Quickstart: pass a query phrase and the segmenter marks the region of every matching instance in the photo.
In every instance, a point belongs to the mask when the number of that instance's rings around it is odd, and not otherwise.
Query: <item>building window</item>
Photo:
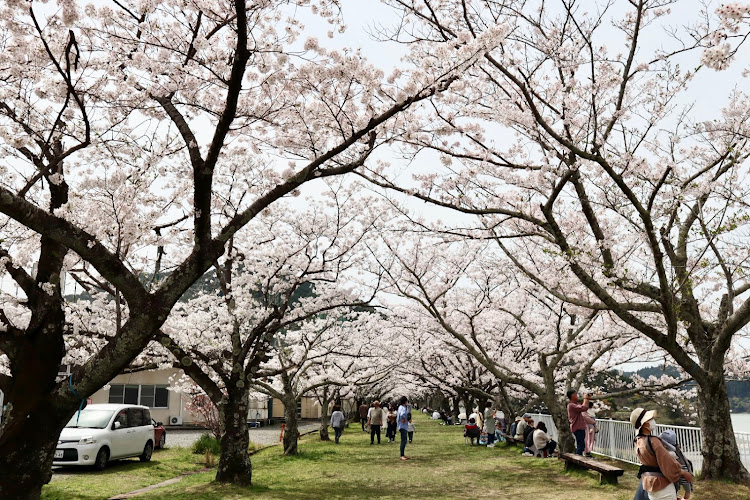
[[[169,395],[168,386],[164,385],[133,385],[111,384],[109,394],[109,403],[122,404],[138,404],[152,408],[168,408]]]

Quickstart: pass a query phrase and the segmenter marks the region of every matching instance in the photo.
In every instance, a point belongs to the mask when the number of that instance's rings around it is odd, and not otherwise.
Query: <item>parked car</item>
[[[166,431],[164,427],[162,422],[157,422],[152,419],[151,421],[154,428],[154,441],[156,444],[155,448],[162,449],[165,447],[166,441]]]
[[[150,461],[154,447],[155,435],[149,408],[144,406],[116,404],[96,404],[88,406],[79,412],[75,413],[61,433],[53,459],[53,465],[91,465],[98,470],[103,470],[110,459],[137,457],[143,462]]]

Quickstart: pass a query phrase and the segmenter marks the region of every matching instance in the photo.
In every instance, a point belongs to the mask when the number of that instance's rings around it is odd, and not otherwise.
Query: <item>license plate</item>
[[[62,459],[64,455],[64,450],[56,450],[54,453],[54,459]]]

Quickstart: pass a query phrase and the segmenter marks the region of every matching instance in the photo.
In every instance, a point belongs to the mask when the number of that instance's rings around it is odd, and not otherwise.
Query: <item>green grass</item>
[[[149,463],[140,463],[137,458],[110,462],[104,471],[98,472],[88,468],[69,468],[59,469],[53,476],[52,482],[42,489],[42,498],[46,500],[91,499],[101,499],[142,488],[178,476],[184,472],[202,469],[204,456],[192,454],[191,450],[186,448],[168,448],[163,450],[155,450]]]
[[[317,434],[303,438],[300,444],[301,454],[296,457],[284,457],[279,446],[266,449],[252,456],[254,487],[242,488],[213,483],[214,471],[187,476],[178,483],[158,489],[135,498],[169,500],[229,499],[414,498],[480,498],[554,500],[631,500],[637,485],[634,467],[628,467],[618,486],[598,485],[598,475],[592,472],[580,471],[565,472],[559,460],[521,457],[519,448],[499,445],[493,449],[465,446],[460,427],[444,427],[419,415],[414,443],[407,446],[407,454],[413,459],[402,463],[398,457],[398,444],[369,445],[369,437],[354,425],[345,431],[340,445],[317,441]],[[117,475],[105,476],[89,472],[77,475],[76,479],[87,481],[93,490],[81,489],[85,494],[79,496],[71,490],[61,490],[62,481],[56,481],[44,488],[44,498],[103,498],[112,493],[101,484],[115,478],[121,487],[116,493],[128,492],[124,476],[144,476],[137,469],[142,466],[135,464],[122,467]],[[750,500],[750,488],[720,483],[700,483],[692,500]],[[200,468],[194,462],[200,458],[186,451],[182,456],[176,450],[166,450],[185,467]],[[160,482],[161,478],[149,477],[151,483]],[[146,469],[146,476],[153,474]]]

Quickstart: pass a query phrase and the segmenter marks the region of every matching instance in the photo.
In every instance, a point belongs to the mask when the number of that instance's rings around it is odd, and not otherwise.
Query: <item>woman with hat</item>
[[[642,408],[637,408],[631,413],[630,422],[638,432],[635,441],[635,451],[641,465],[638,475],[641,481],[639,488],[645,490],[649,500],[677,500],[676,491],[673,484],[683,478],[692,483],[693,477],[690,473],[682,468],[675,458],[671,456],[658,437],[652,436],[656,429],[656,424],[654,418],[656,414],[656,410],[646,410]]]

